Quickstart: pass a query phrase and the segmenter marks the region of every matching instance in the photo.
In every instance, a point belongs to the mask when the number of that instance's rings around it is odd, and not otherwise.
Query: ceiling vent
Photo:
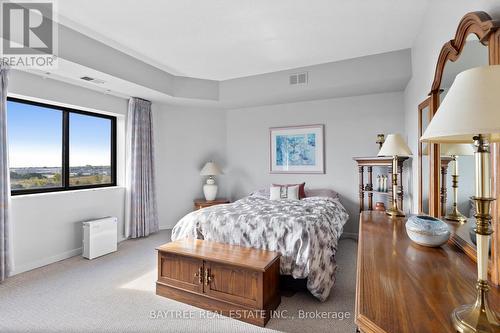
[[[80,79],[97,84],[103,84],[106,82],[100,79],[94,78],[88,76],[84,76],[80,78]]]
[[[302,72],[304,73],[296,73],[289,76],[289,84],[292,85],[300,85],[307,84],[308,82],[308,73],[306,72]]]

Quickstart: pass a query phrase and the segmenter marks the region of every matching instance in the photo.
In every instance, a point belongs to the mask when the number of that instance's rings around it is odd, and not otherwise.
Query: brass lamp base
[[[455,221],[455,222],[464,223],[468,220],[467,219],[462,213],[461,214],[455,206],[453,210],[453,211],[447,214],[445,217],[446,220]]]
[[[490,308],[486,299],[486,294],[489,288],[487,282],[483,281],[479,281],[477,286],[478,292],[477,298],[475,304],[471,305],[464,305],[457,308],[452,312],[451,318],[456,331],[462,333],[471,333],[475,332],[486,333],[494,333],[500,331],[500,325],[496,315]]]
[[[386,214],[392,218],[403,217],[405,217],[405,213],[400,210],[396,208],[392,207],[386,211]]]

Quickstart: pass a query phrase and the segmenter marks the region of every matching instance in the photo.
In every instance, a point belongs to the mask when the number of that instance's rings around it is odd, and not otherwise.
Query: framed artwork
[[[325,172],[324,161],[324,125],[307,125],[303,126],[279,127],[270,128],[270,173],[317,173],[322,174]]]

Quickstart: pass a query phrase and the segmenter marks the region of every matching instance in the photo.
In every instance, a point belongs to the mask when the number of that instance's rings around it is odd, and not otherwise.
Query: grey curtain
[[[9,217],[10,199],[10,180],[8,160],[7,129],[7,113],[6,104],[8,80],[8,69],[4,64],[0,63],[0,281],[6,280],[12,269],[11,233]]]
[[[126,235],[133,238],[144,237],[159,230],[159,224],[157,210],[155,182],[154,152],[153,139],[153,130],[151,106],[151,102],[137,98],[130,98],[129,103],[127,125],[127,186],[126,209]]]

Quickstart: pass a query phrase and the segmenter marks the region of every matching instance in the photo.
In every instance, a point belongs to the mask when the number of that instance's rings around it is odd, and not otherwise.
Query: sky
[[[62,165],[62,111],[10,101],[7,101],[7,110],[8,137],[10,168],[26,167],[57,167]],[[70,113],[70,166],[82,166],[86,165],[105,166],[110,165],[111,155],[110,151],[111,143],[111,120],[72,113]]]

